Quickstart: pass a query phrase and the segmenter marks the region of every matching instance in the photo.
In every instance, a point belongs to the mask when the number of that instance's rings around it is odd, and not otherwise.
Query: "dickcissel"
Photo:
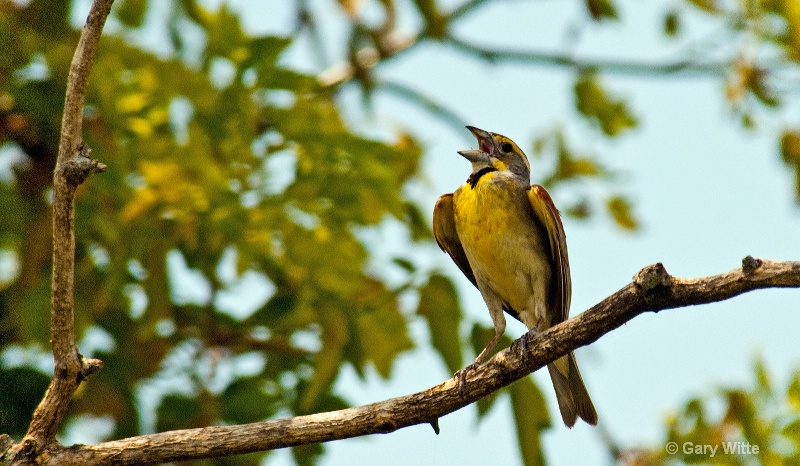
[[[433,218],[433,230],[436,241],[480,292],[489,310],[495,328],[495,336],[471,364],[457,373],[463,389],[466,373],[482,363],[503,334],[506,325],[504,311],[525,324],[528,329],[542,331],[567,319],[571,300],[571,280],[565,235],[559,213],[546,190],[541,185],[530,185],[530,166],[526,156],[516,143],[502,135],[467,126],[478,141],[479,149],[460,151],[461,155],[472,163],[472,171],[467,181],[453,193],[442,195],[436,203]],[[563,421],[569,428],[575,424],[577,417],[592,425],[597,424],[597,414],[580,375],[574,355],[570,352],[548,365]]]

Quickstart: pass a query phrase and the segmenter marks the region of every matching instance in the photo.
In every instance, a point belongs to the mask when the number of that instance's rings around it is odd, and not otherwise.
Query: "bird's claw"
[[[512,343],[512,347],[517,351],[521,358],[526,359],[528,356],[528,340],[527,335],[523,335],[520,339],[516,340]],[[538,330],[534,328],[527,332],[534,336],[538,334]]]
[[[525,336],[513,342],[510,349],[518,354],[521,358],[525,359],[528,353],[527,350],[527,342]]]
[[[477,362],[473,362],[473,363],[456,372],[454,375],[455,378],[458,378],[459,384],[459,395],[463,396],[464,392],[464,389],[466,385],[466,376],[468,372],[474,370],[481,364]]]

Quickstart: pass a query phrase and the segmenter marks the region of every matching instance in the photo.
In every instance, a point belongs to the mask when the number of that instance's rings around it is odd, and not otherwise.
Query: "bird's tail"
[[[561,415],[566,426],[572,428],[578,416],[589,424],[596,425],[598,420],[597,414],[580,374],[573,352],[571,352],[548,365],[548,369],[553,383]]]

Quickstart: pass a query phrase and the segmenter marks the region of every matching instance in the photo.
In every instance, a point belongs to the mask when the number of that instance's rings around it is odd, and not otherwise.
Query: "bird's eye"
[[[512,152],[513,148],[512,144],[507,142],[501,145],[501,150],[506,153]]]

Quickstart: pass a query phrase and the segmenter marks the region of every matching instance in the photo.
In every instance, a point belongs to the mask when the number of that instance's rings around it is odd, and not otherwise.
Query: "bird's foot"
[[[523,335],[522,337],[512,342],[511,349],[517,352],[521,358],[525,359],[528,355],[528,340],[527,335]],[[528,333],[534,336],[540,332],[536,328],[529,330]]]
[[[523,334],[523,337],[519,339],[514,341],[511,346],[511,351],[516,352],[522,359],[526,358],[527,354],[527,340]]]
[[[473,370],[477,368],[480,364],[479,362],[475,361],[462,369],[458,371],[453,376],[458,379],[459,383],[459,395],[463,396],[466,383],[466,376],[468,372]]]

